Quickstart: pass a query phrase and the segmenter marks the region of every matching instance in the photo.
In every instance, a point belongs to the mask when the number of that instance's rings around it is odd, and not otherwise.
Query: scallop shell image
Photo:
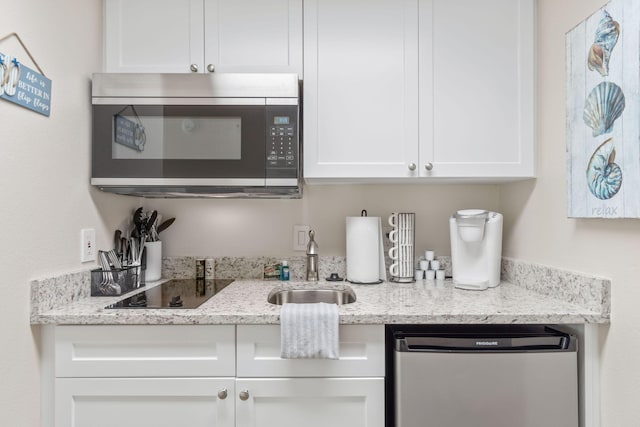
[[[583,120],[593,131],[594,137],[611,132],[615,121],[621,116],[625,108],[625,97],[621,88],[613,82],[602,82],[591,91],[585,102],[583,114]]]
[[[608,12],[604,11],[602,17],[596,30],[594,43],[591,46],[588,57],[588,66],[589,70],[597,70],[605,78],[609,72],[609,59],[614,48],[617,43],[620,33],[620,26],[618,22],[614,21]]]
[[[613,138],[609,138],[596,149],[591,158],[588,164],[587,171],[587,183],[592,194],[597,198],[601,200],[606,200],[610,199],[617,194],[621,187],[622,183],[622,171],[619,165],[614,163],[616,152],[613,142]]]

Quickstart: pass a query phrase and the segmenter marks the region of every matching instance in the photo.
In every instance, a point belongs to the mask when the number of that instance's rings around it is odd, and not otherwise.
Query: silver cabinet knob
[[[239,395],[240,400],[247,401],[249,397],[249,393],[248,390],[244,390],[240,392]]]
[[[208,64],[207,67],[207,71],[210,72],[214,72],[215,70],[215,66],[212,64]]]
[[[191,64],[190,66],[190,70],[193,72],[198,72],[198,65],[196,64]]]
[[[217,395],[219,399],[223,400],[227,398],[228,394],[227,390],[228,389],[224,388],[223,389],[219,391]]]
[[[425,168],[427,171],[431,171],[433,168],[433,164],[429,162],[425,164]]]
[[[408,169],[411,171],[415,171],[416,169],[416,165],[415,163],[411,163],[408,165]]]

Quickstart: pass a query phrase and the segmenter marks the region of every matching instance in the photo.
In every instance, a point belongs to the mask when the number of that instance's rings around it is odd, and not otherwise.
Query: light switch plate
[[[293,251],[306,251],[309,240],[309,236],[310,226],[308,225],[293,225]]]
[[[81,229],[81,252],[80,257],[82,263],[89,262],[94,262],[96,259],[96,242],[95,229],[92,228],[88,229]]]

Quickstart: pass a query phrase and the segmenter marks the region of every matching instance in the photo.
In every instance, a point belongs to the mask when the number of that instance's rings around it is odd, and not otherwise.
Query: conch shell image
[[[609,138],[596,149],[591,158],[588,164],[587,171],[587,183],[592,194],[597,198],[601,200],[606,200],[610,199],[617,194],[621,187],[622,183],[622,171],[619,165],[614,162],[616,153],[613,142],[613,138]]]
[[[592,90],[586,100],[583,115],[583,120],[593,131],[593,138],[611,132],[615,121],[621,116],[625,108],[625,97],[621,88],[613,82],[602,82]]]
[[[609,60],[612,52],[618,40],[620,33],[620,26],[618,22],[613,20],[609,13],[605,10],[596,30],[594,43],[591,46],[588,57],[588,68],[593,71],[594,70],[598,71],[603,77],[607,76],[609,72]]]

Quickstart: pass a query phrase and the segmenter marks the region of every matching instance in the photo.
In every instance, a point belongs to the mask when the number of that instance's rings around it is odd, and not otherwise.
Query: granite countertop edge
[[[357,299],[355,303],[339,306],[339,324],[568,324],[584,324],[588,323],[605,324],[610,322],[610,312],[608,304],[603,304],[600,312],[590,306],[543,294],[504,281],[496,288],[480,291],[456,290],[450,280],[431,282],[427,281],[405,284],[387,282],[377,285],[357,285],[343,282],[338,284],[322,281],[313,283],[303,282],[267,282],[260,280],[236,280],[197,309],[107,309],[103,307],[126,297],[84,297],[51,309],[39,310],[36,300],[30,318],[31,324],[78,325],[174,325],[197,324],[279,324],[280,306],[267,303],[267,295],[274,288],[340,287],[347,285],[354,289]]]

